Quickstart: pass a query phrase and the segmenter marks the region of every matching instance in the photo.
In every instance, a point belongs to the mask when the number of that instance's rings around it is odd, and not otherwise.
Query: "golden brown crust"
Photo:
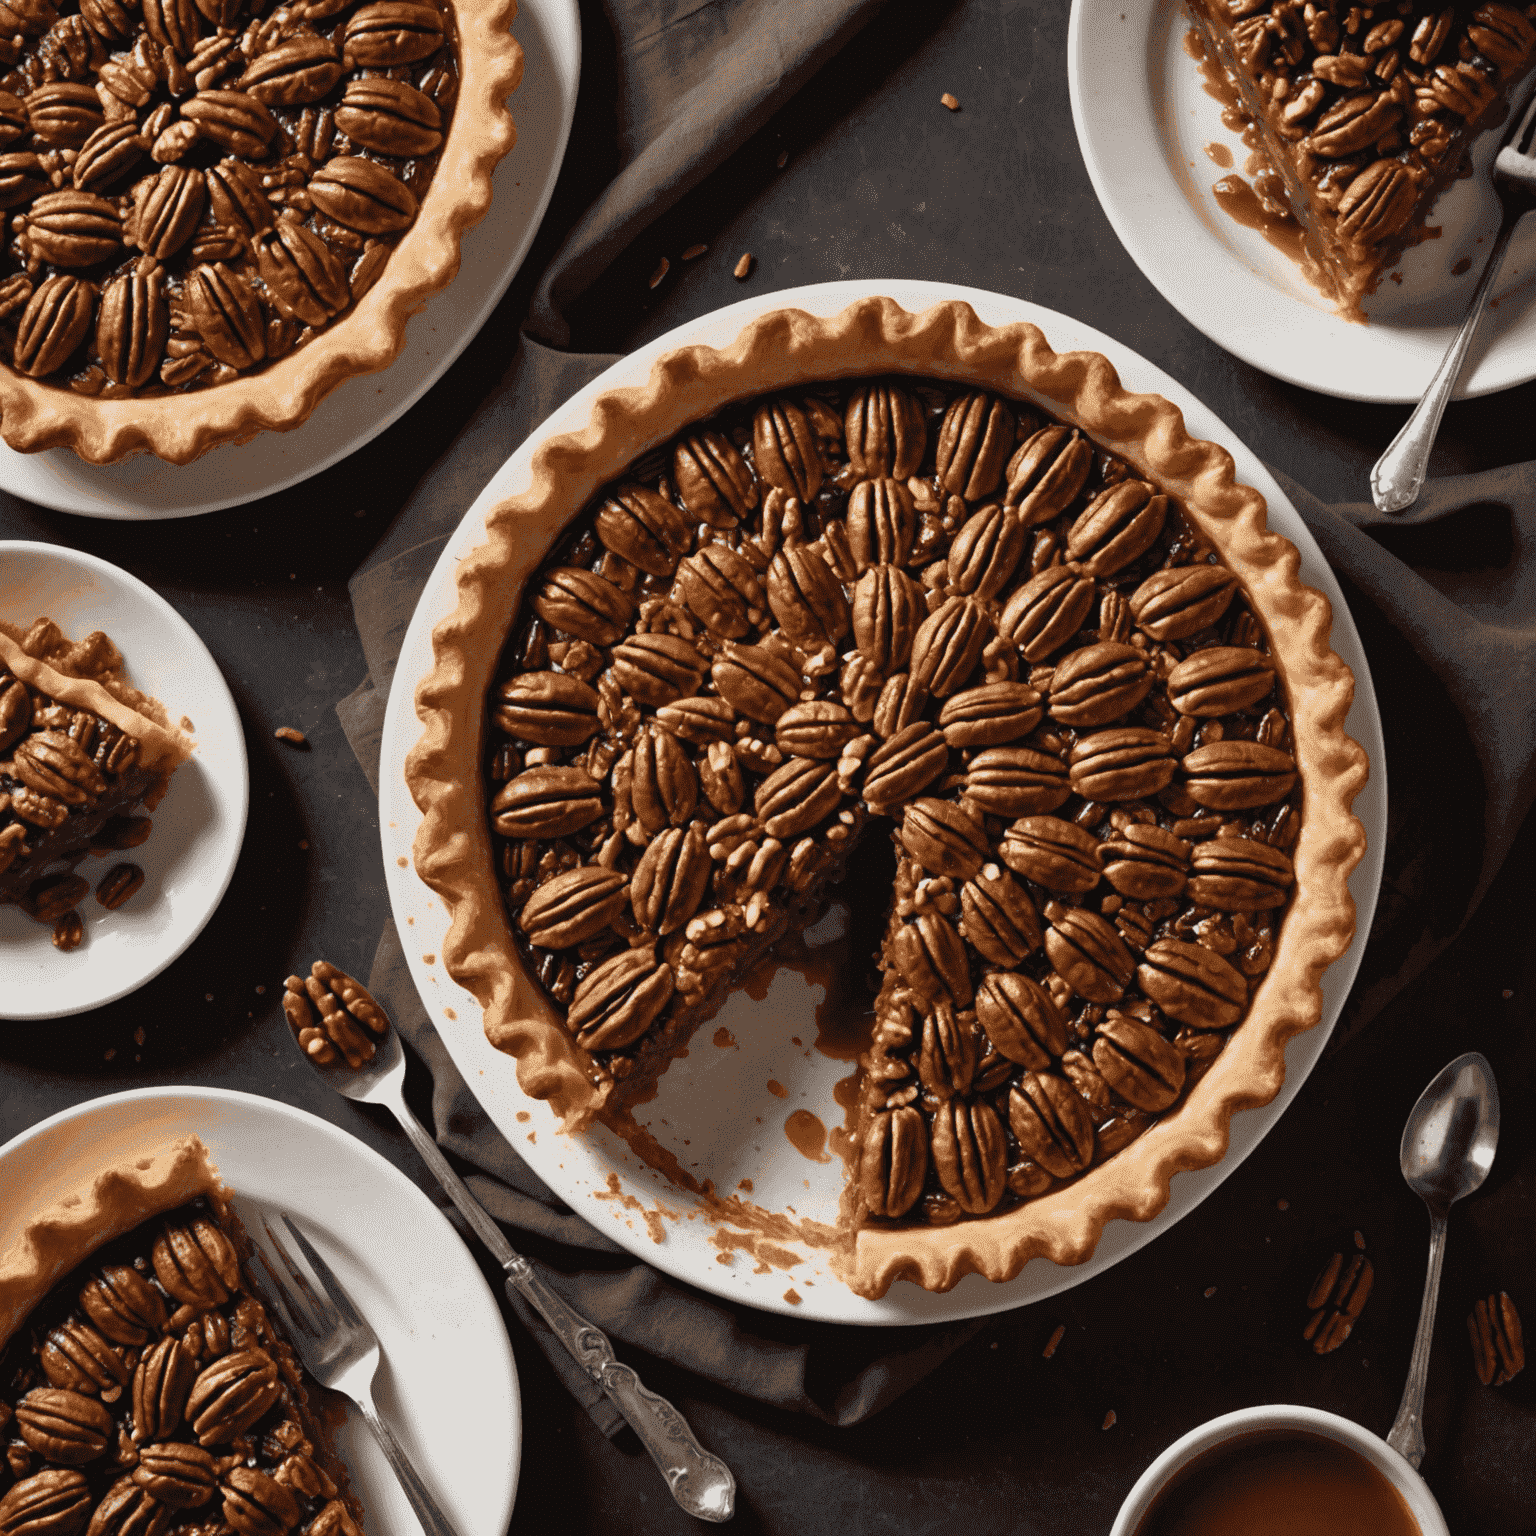
[[[1179,409],[1159,396],[1126,393],[1109,361],[1095,353],[1056,354],[1033,324],[989,328],[963,303],[944,303],[915,316],[878,297],[825,319],[786,309],[755,320],[728,349],[684,348],[659,358],[645,386],[600,395],[585,429],[542,442],[532,458],[530,490],[497,505],[486,517],[487,537],[458,567],[458,609],[433,631],[435,666],[415,691],[424,734],[406,763],[407,784],[425,816],[414,845],[416,871],[444,897],[453,920],[442,950],[445,967],[481,1003],[491,1044],[515,1056],[522,1091],[548,1100],[570,1129],[583,1127],[604,1103],[563,1023],[518,960],[495,878],[481,782],[483,700],[527,576],[593,493],[636,458],[724,404],[799,382],[890,373],[961,379],[1041,403],[1175,494],[1243,581],[1286,680],[1304,788],[1303,830],[1295,851],[1296,895],[1275,958],[1242,1026],[1184,1104],[1125,1150],[1068,1187],[1003,1214],[943,1228],[859,1232],[846,1277],[854,1290],[878,1298],[899,1277],[942,1291],[970,1272],[1009,1280],[1036,1254],[1064,1264],[1085,1261],[1111,1218],[1149,1219],[1165,1206],[1173,1173],[1211,1165],[1225,1153],[1232,1113],[1269,1102],[1283,1083],[1285,1041],[1320,1022],[1322,972],[1348,948],[1356,918],[1346,879],[1365,851],[1364,831],[1349,807],[1367,779],[1367,756],[1342,728],[1353,696],[1354,676],[1328,645],[1332,611],[1326,598],[1298,581],[1299,552],[1267,527],[1262,495],[1237,483],[1228,451],[1188,436]]]
[[[112,463],[144,450],[172,463],[187,464],[221,442],[247,440],[261,431],[289,431],[305,422],[324,397],[346,378],[386,369],[404,348],[406,322],[459,272],[462,235],[485,215],[491,203],[493,169],[515,144],[516,132],[506,99],[522,80],[523,52],[508,30],[517,13],[516,0],[453,0],[461,51],[459,96],[439,163],[414,223],[396,247],[377,282],[352,311],[311,342],[262,372],[186,396],[100,400],[32,380],[0,365],[0,435],[11,448],[28,453],[66,446],[90,463]]]
[[[186,1135],[156,1150],[97,1172],[24,1223],[18,1237],[0,1253],[0,1349],[57,1281],[105,1243],[128,1232],[152,1216],[220,1189],[219,1173],[204,1145],[195,1135]]]

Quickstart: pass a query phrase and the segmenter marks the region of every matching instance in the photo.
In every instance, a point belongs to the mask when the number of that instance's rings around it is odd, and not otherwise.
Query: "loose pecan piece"
[[[1524,1365],[1523,1329],[1514,1303],[1507,1291],[1490,1294],[1486,1300],[1480,1298],[1468,1318],[1468,1327],[1477,1375],[1483,1385],[1504,1385],[1522,1370]]]
[[[1305,1302],[1312,1313],[1303,1332],[1304,1339],[1311,1342],[1314,1352],[1320,1355],[1333,1352],[1347,1340],[1370,1294],[1374,1277],[1373,1266],[1363,1253],[1354,1253],[1346,1267],[1343,1253],[1335,1253],[1314,1282]]]

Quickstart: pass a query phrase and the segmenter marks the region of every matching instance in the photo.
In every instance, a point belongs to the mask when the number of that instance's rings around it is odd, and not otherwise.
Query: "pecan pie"
[[[521,75],[521,51],[507,32],[515,0],[473,6],[442,0],[302,0],[270,10],[257,0],[63,0],[3,0],[0,12],[0,197],[10,224],[0,263],[0,433],[24,451],[64,445],[99,463],[142,447],[181,463],[223,440],[297,425],[342,378],[387,366],[403,344],[406,318],[457,271],[460,236],[489,206],[491,171],[516,137],[503,100]]]
[[[0,903],[14,902],[39,921],[55,925],[55,943],[67,950],[80,941],[77,905],[91,884],[72,870],[89,853],[104,855],[140,846],[152,832],[151,812],[192,747],[188,739],[171,725],[163,706],[128,686],[123,676],[123,658],[107,636],[97,631],[72,644],[52,620],[41,617],[25,631],[0,620]],[[111,910],[129,898],[144,879],[137,867],[123,862],[109,871],[97,893],[101,904]]]
[[[1200,34],[1234,90],[1279,182],[1266,178],[1302,228],[1313,279],[1352,313],[1407,247],[1426,237],[1426,218],[1438,194],[1466,169],[1471,143],[1502,111],[1507,86],[1536,58],[1536,6],[1489,0],[1444,5],[1438,0],[1394,0],[1363,7],[1332,0],[1188,0]]]
[[[783,934],[805,924],[861,846],[890,842],[895,877],[872,1045],[863,1060],[845,1212],[849,1283],[873,1295],[901,1276],[944,1289],[971,1270],[1006,1279],[1036,1252],[1080,1261],[1112,1215],[1153,1215],[1174,1172],[1219,1158],[1232,1109],[1269,1100],[1283,1079],[1283,1041],[1319,1019],[1318,975],[1349,943],[1354,911],[1344,882],[1364,846],[1349,804],[1365,777],[1365,755],[1341,730],[1354,681],[1327,644],[1328,603],[1297,580],[1295,547],[1265,529],[1262,497],[1235,482],[1224,450],[1189,439],[1173,405],[1123,391],[1102,357],[1052,354],[1035,327],[986,328],[960,303],[914,316],[874,299],[828,321],[789,311],[758,320],[727,353],[693,349],[660,359],[648,389],[603,396],[585,435],[547,441],[535,457],[532,490],[488,515],[489,541],[460,566],[461,608],[435,632],[438,666],[417,692],[426,731],[406,770],[425,817],[416,866],[452,906],[444,963],[484,1004],[487,1033],[573,1129],[636,1100],[743,973]]]
[[[362,1536],[362,1512],[315,1407],[296,1355],[248,1284],[242,1262],[250,1247],[202,1144],[190,1136],[166,1150],[100,1176],[91,1189],[38,1216],[15,1251],[0,1256],[0,1435],[7,1441],[0,1473],[0,1531],[6,1536],[199,1536],[232,1530],[238,1536]]]

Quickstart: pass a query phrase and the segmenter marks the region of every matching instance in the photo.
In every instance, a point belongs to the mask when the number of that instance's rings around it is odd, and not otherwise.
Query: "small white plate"
[[[0,1019],[43,1019],[77,1014],[119,999],[157,975],[187,949],[215,912],[234,872],[243,840],[249,797],[248,767],[241,719],[218,666],[194,630],[169,603],[138,579],[93,555],[50,544],[0,541],[0,618],[25,627],[39,617],[51,617],[73,641],[101,629],[125,657],[127,681],[165,706],[173,723],[189,719],[196,747],[154,812],[154,833],[144,845],[119,856],[145,870],[145,886],[120,908],[108,913],[90,896],[80,904],[86,938],[78,949],[62,954],[51,944],[51,931],[11,905],[0,906]],[[94,885],[119,858],[88,856],[77,868]]]
[[[1225,146],[1239,175],[1249,152],[1221,120],[1222,105],[1204,91],[1200,68],[1184,47],[1193,23],[1179,0],[1073,0],[1068,37],[1068,78],[1078,142],[1097,195],[1117,236],[1151,283],[1189,322],[1222,347],[1272,376],[1330,395],[1373,402],[1417,402],[1458,329],[1500,219],[1499,203],[1487,178],[1503,129],[1484,134],[1475,148],[1473,176],[1453,183],[1432,209],[1431,221],[1445,232],[1411,249],[1364,307],[1370,324],[1342,320],[1290,259],[1220,209],[1210,187],[1228,172],[1207,156],[1207,145]],[[1489,394],[1536,378],[1536,220],[1527,220],[1511,242],[1458,392],[1459,399]]]
[[[375,1385],[377,1405],[453,1523],[458,1536],[505,1536],[517,1483],[521,1442],[520,1402],[514,1357],[496,1301],[472,1256],[439,1210],[406,1176],[354,1136],[302,1110],[252,1095],[213,1087],[140,1089],[99,1098],[57,1114],[0,1148],[0,1253],[10,1245],[28,1215],[78,1184],[82,1174],[190,1132],[206,1144],[246,1223],[259,1235],[252,1211],[282,1212],[295,1219],[337,1273],[347,1293],[379,1337],[383,1360]],[[368,1536],[416,1536],[420,1526],[382,1453],[357,1414],[350,1409],[335,1441],[366,1511]]]
[[[754,297],[691,322],[623,359],[559,408],[495,475],[451,539],[427,583],[403,643],[384,725],[381,776],[381,833],[392,909],[419,992],[454,1060],[495,1124],[552,1190],[602,1231],[659,1269],[723,1297],[787,1315],[864,1324],[924,1323],[994,1313],[1036,1301],[1081,1283],[1148,1243],[1194,1209],[1256,1147],[1297,1092],[1325,1045],[1357,969],[1374,909],[1386,832],[1385,756],[1369,667],[1340,588],[1305,525],[1262,464],[1218,417],[1173,379],[1122,344],[1060,313],[1008,296],[932,281],[863,280],[823,284]],[[1092,349],[1109,357],[1127,390],[1158,392],[1178,405],[1192,434],[1229,448],[1240,480],[1259,489],[1268,500],[1270,524],[1299,547],[1302,579],[1325,593],[1334,606],[1333,646],[1354,671],[1358,687],[1346,729],[1368,752],[1372,778],[1354,806],[1367,831],[1367,854],[1349,882],[1359,912],[1355,942],[1323,976],[1323,1022],[1288,1044],[1286,1082],[1271,1105],[1234,1116],[1228,1155],[1212,1168],[1175,1176],[1168,1206],[1149,1223],[1111,1222],[1090,1261],[1070,1269],[1036,1258],[1011,1282],[996,1285],[972,1274],[946,1294],[898,1283],[878,1302],[857,1296],[829,1271],[824,1252],[774,1240],[750,1255],[694,1210],[689,1196],[635,1158],[605,1127],[575,1138],[562,1134],[547,1104],[522,1094],[512,1059],[489,1046],[476,1000],[447,976],[438,959],[448,922],[442,902],[414,873],[410,845],[422,818],[404,785],[404,759],[421,735],[413,701],[415,686],[432,666],[431,630],[457,607],[456,566],[484,537],[484,512],[527,486],[533,448],[546,437],[583,428],[598,393],[642,384],[660,354],[688,344],[725,348],[757,315],[788,306],[830,316],[860,298],[884,293],[913,313],[945,300],[964,300],[989,325],[1035,322],[1056,351]],[[655,1099],[636,1114],[694,1175],[729,1196],[747,1176],[758,1207],[834,1224],[845,1175],[841,1160],[812,1161],[789,1142],[785,1119],[802,1109],[830,1128],[844,1123],[833,1087],[851,1068],[814,1050],[821,986],[784,967],[760,1002],[739,988],[669,1068]]]
[[[494,199],[486,217],[463,237],[461,271],[408,324],[404,349],[384,372],[348,379],[328,395],[302,425],[287,433],[263,432],[245,444],[225,443],[188,465],[174,466],[143,452],[114,465],[90,465],[65,448],[23,455],[0,443],[0,489],[57,510],[106,519],[153,520],[195,515],[256,500],[310,478],[369,442],[406,412],[444,374],[488,318],[522,264],[553,193],[573,119],[580,71],[581,39],[577,0],[522,0],[512,32],[525,51],[524,79],[511,100],[518,142],[494,172]]]

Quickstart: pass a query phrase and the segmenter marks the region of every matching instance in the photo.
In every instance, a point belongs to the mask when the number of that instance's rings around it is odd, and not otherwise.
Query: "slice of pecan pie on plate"
[[[471,1257],[429,1201],[397,1171],[344,1132],[281,1104],[217,1090],[164,1089],[109,1096],[66,1111],[0,1148],[0,1177],[8,1191],[0,1226],[0,1525],[9,1535],[108,1536],[124,1531],[189,1536],[337,1536],[417,1530],[411,1509],[370,1434],[302,1371],[280,1317],[262,1302],[262,1222],[283,1211],[321,1248],[379,1337],[392,1384],[380,1407],[463,1536],[502,1536],[510,1513],[520,1445],[516,1377],[498,1308]]]
[[[1166,1203],[1171,1173],[1217,1161],[1235,1108],[1269,1102],[1283,1081],[1285,1041],[1321,1019],[1320,976],[1350,945],[1355,909],[1345,883],[1365,844],[1349,806],[1366,778],[1365,754],[1342,730],[1354,680],[1328,645],[1329,603],[1298,580],[1296,548],[1265,527],[1263,498],[1235,482],[1226,450],[1191,439],[1167,400],[1125,393],[1104,357],[1054,353],[1035,326],[988,327],[956,302],[915,315],[873,298],[824,320],[798,310],[764,314],[720,352],[697,347],[663,355],[644,389],[599,396],[585,431],[539,442],[526,490],[485,514],[486,541],[457,563],[458,610],[434,630],[435,667],[416,695],[425,731],[405,770],[425,817],[415,841],[416,870],[450,905],[443,964],[480,1002],[489,1039],[573,1132],[599,1120],[644,1157],[658,1151],[633,1118],[695,1033],[768,953],[811,931],[842,880],[881,882],[878,993],[845,1141],[849,1171],[832,1264],[856,1292],[879,1297],[897,1277],[943,1291],[971,1272],[1007,1281],[1034,1255],[1081,1263],[1114,1215],[1149,1218]]]

